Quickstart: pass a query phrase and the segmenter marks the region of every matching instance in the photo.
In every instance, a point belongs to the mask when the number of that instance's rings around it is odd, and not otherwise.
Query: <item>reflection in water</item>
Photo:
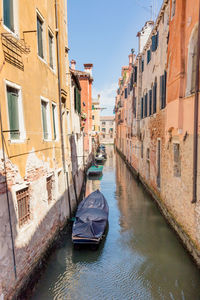
[[[97,251],[92,251],[87,248],[80,251],[74,251],[71,241],[71,233],[67,233],[60,248],[50,258],[47,268],[40,281],[32,299],[70,299],[74,300],[119,299],[190,299],[195,300],[200,298],[200,276],[199,272],[184,249],[159,212],[155,204],[138,183],[134,179],[119,156],[114,154],[113,148],[107,146],[108,158],[104,167],[102,180],[87,180],[87,194],[99,188],[106,198],[109,205],[109,230],[106,238]]]

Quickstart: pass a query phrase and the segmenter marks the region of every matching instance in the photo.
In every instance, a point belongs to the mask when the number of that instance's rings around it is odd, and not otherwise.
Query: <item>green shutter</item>
[[[19,120],[18,103],[18,95],[17,90],[15,93],[15,90],[11,88],[8,88],[7,91],[8,107],[9,117],[10,135],[11,139],[19,139],[20,137],[20,133],[18,132],[13,132],[14,130],[18,130],[19,132]]]
[[[14,25],[13,8],[13,0],[4,0],[3,3],[3,12],[4,24],[12,31],[14,31]]]
[[[48,139],[48,135],[47,122],[47,105],[43,100],[41,105],[42,107],[42,114],[43,130],[43,135],[44,139]]]
[[[53,121],[53,127],[54,137],[55,141],[57,137],[56,134],[56,130],[55,117],[56,109],[55,105],[52,105],[52,109]]]
[[[37,31],[38,47],[38,53],[41,58],[44,58],[43,53],[43,48],[42,33],[43,29],[42,26],[42,22],[38,17],[37,20]]]

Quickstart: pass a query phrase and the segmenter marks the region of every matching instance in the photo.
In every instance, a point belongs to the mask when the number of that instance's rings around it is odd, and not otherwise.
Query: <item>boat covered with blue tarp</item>
[[[75,219],[72,230],[72,240],[74,244],[99,244],[102,238],[105,231],[108,220],[109,208],[106,200],[103,194],[98,190],[96,190],[87,197],[79,204],[75,217]]]

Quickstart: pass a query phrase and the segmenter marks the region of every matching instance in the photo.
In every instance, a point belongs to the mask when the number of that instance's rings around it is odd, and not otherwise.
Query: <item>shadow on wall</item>
[[[10,219],[9,216],[5,181],[5,177],[0,173],[1,199],[0,222],[1,229],[0,234],[0,299],[4,294],[5,299],[12,299],[18,289],[24,284],[25,284],[31,272],[38,263],[49,245],[50,245],[59,229],[64,226],[69,215],[69,207],[67,190],[61,195],[57,201],[53,199],[49,204],[47,200],[46,204],[48,211],[42,212],[39,215],[30,210],[30,217],[28,217],[25,223],[19,226],[19,214],[17,200],[13,198],[13,194],[10,189],[8,191],[10,211]],[[11,221],[13,234],[14,248],[14,253],[13,251],[10,226],[9,225],[9,220]],[[14,256],[16,267],[17,279],[15,279],[14,268]],[[75,199],[73,199],[73,203],[70,204],[74,208],[76,204]],[[73,191],[73,187],[71,185],[69,190]],[[45,202],[42,198],[41,202]]]

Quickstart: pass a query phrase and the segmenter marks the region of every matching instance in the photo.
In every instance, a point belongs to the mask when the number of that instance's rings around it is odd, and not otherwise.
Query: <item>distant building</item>
[[[92,99],[92,142],[95,147],[99,144],[100,125],[100,94],[99,96],[98,94],[97,99]]]
[[[112,144],[114,143],[115,135],[115,117],[113,116],[103,116],[101,117],[100,118],[100,143],[108,144]]]

